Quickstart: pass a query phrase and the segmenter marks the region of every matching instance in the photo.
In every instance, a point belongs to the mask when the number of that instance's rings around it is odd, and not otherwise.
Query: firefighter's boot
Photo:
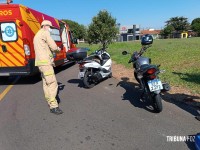
[[[58,115],[62,114],[64,112],[58,107],[50,109],[50,112],[55,114]]]

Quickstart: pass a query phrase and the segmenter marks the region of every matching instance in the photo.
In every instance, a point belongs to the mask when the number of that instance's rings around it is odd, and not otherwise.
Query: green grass
[[[188,39],[172,39],[158,40],[154,40],[152,47],[148,49],[144,56],[150,57],[152,61],[152,64],[159,64],[162,66],[159,68],[166,70],[166,72],[160,75],[160,79],[170,82],[171,85],[175,86],[184,87],[188,89],[194,93],[200,94],[200,38],[190,38]],[[132,65],[127,63],[131,55],[124,56],[120,53],[124,50],[132,53],[136,50],[139,50],[141,46],[139,41],[129,42],[114,43],[109,46],[108,51],[114,61],[125,66],[130,69],[132,69]],[[78,47],[88,47],[91,52],[99,48],[99,45],[78,44]]]

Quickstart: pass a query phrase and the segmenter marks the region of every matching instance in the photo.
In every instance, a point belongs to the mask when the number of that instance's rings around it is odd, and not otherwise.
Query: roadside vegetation
[[[185,88],[189,89],[192,93],[196,94],[200,94],[200,40],[199,36],[194,38],[182,39],[173,39],[155,40],[151,48],[148,49],[144,56],[149,56],[152,60],[152,64],[161,64],[160,68],[166,70],[166,72],[160,75],[160,79],[170,82],[171,86],[176,86]],[[127,63],[131,55],[122,56],[121,52],[125,50],[132,53],[133,52],[140,49],[141,45],[139,41],[131,42],[118,42],[110,44],[107,50],[108,50],[111,55],[113,61],[117,62],[116,63],[124,65],[127,69],[132,69],[132,65]],[[101,47],[97,44],[91,45],[84,43],[80,43],[82,44],[78,44],[78,47],[86,47],[90,49],[89,54],[94,51]]]

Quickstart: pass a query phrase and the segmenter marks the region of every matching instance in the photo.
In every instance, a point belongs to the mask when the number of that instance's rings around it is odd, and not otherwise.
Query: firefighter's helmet
[[[41,26],[47,25],[52,26],[52,23],[48,20],[43,20],[43,23],[42,21]]]

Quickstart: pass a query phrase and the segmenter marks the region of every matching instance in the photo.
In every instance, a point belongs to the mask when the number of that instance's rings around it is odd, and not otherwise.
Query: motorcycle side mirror
[[[123,55],[127,55],[129,53],[127,51],[123,51],[122,54]]]

